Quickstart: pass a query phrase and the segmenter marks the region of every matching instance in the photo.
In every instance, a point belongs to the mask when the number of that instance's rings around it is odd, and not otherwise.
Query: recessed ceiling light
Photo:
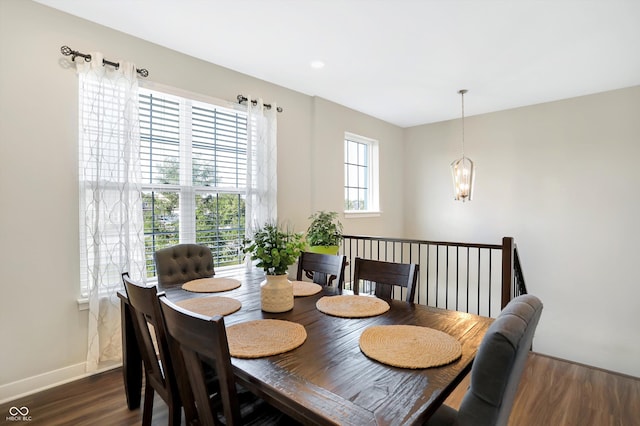
[[[322,61],[319,60],[315,60],[310,63],[310,64],[312,68],[317,69],[323,68],[325,65],[326,64]]]

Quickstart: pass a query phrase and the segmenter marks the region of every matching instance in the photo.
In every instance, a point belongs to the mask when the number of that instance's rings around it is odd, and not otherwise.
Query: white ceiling
[[[41,3],[172,49],[310,95],[316,95],[403,127],[460,117],[459,89],[466,88],[465,111],[467,116],[616,89],[640,84],[640,0],[468,0],[144,0],[35,0]],[[323,69],[312,69],[309,63],[319,59],[326,64]]]

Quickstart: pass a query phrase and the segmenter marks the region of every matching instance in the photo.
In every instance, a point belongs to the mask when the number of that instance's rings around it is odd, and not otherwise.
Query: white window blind
[[[209,246],[212,250],[216,267],[242,263],[241,243],[245,233],[245,203],[247,164],[247,119],[245,113],[200,101],[141,88],[140,102],[141,152],[145,248],[148,276],[155,276],[153,253],[158,249],[179,243],[193,242]]]

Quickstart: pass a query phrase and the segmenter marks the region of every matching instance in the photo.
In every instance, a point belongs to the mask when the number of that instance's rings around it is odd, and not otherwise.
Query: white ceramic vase
[[[266,312],[275,313],[285,312],[290,310],[294,307],[293,285],[288,279],[287,275],[266,275],[266,280],[261,283],[261,309]]]

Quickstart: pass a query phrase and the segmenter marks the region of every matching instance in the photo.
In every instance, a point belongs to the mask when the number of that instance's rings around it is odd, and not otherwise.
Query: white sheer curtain
[[[252,105],[252,99],[248,96],[247,107],[248,116],[247,169],[247,191],[245,204],[247,225],[246,230],[247,236],[251,236],[251,228],[269,221],[277,221],[277,106],[273,103],[269,109],[264,108],[263,101],[258,99],[256,105]]]
[[[102,361],[117,361],[121,359],[120,307],[116,293],[122,286],[121,273],[128,272],[134,279],[145,280],[145,267],[141,190],[140,143],[138,113],[138,82],[134,64],[122,62],[117,70],[109,66],[103,66],[101,53],[92,53],[92,62],[76,61],[79,78],[79,170],[81,282],[88,295],[89,307],[87,371],[94,371]]]

